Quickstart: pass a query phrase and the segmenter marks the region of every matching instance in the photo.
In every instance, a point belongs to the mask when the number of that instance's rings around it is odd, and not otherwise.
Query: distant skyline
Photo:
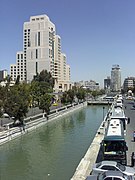
[[[0,70],[5,69],[9,70],[10,64],[16,63],[16,52],[23,50],[23,23],[29,21],[30,16],[46,14],[55,25],[57,33],[61,38],[62,48],[62,52],[66,54],[67,58],[67,62],[71,68],[71,81],[94,80],[100,83],[100,86],[103,86],[103,81],[107,76],[111,76],[111,69],[114,64],[118,64],[121,68],[122,82],[126,77],[135,76],[135,10],[134,12],[135,4],[134,0],[127,1],[127,0],[81,0],[70,0],[66,1],[62,0],[25,0],[21,1],[15,0],[10,1],[8,0],[1,0],[0,13],[1,18],[0,39]]]

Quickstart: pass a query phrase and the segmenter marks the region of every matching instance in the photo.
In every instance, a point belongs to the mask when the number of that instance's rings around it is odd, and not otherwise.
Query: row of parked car
[[[119,163],[115,161],[103,161],[98,163],[97,163],[93,165],[92,171],[90,176],[88,176],[86,180],[125,180],[123,179],[130,180],[134,180],[135,178],[135,169],[132,167],[126,166]]]
[[[124,143],[124,135],[123,138],[123,142],[121,139],[120,141],[120,137],[122,137],[121,133],[119,133],[120,131],[125,133],[126,129],[126,124],[128,124],[127,117],[123,118],[124,116],[125,115],[120,115],[122,111],[123,107],[123,100],[121,94],[118,99],[117,98],[115,103],[114,101],[114,106],[112,110],[111,115],[109,118],[108,124],[108,128],[106,130],[105,136],[104,140],[107,136],[111,139],[110,144],[110,149],[112,150],[105,151],[105,155],[107,152],[108,156],[104,156],[103,160],[101,162],[94,164],[92,170],[91,175],[90,175],[85,179],[88,180],[130,180],[134,180],[135,178],[135,169],[132,167],[127,166],[125,162],[126,162],[126,149],[125,152],[125,157],[123,160],[124,154],[122,157],[118,152],[120,151],[111,147],[114,145],[119,145],[119,150],[120,148],[120,144],[127,145]],[[113,121],[116,121],[117,123],[116,122],[117,127],[111,125]],[[115,137],[119,137],[119,139],[119,141],[114,140]],[[117,154],[119,158],[117,158],[116,159],[115,154]],[[120,122],[118,125],[118,123],[118,118]],[[122,126],[117,126],[120,124],[122,124]],[[110,154],[110,158],[107,159],[106,157],[109,157]],[[113,117],[113,114],[115,114],[115,117]],[[123,124],[125,126],[122,128]],[[113,134],[114,132],[114,136],[113,138]],[[106,146],[104,146],[105,148],[106,150]],[[122,151],[124,152],[124,148]],[[114,156],[113,158],[113,154],[114,152]],[[112,156],[112,160],[111,158]]]

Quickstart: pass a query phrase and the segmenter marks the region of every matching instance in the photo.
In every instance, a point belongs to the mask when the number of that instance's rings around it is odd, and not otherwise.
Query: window
[[[115,167],[111,166],[102,166],[101,170],[102,169],[107,170],[111,170],[115,171],[117,169]]]
[[[36,60],[38,57],[38,49],[36,49]]]
[[[38,46],[40,46],[40,32],[38,32]]]
[[[28,40],[28,47],[30,47],[30,42]]]
[[[36,62],[36,75],[38,72],[38,62]]]

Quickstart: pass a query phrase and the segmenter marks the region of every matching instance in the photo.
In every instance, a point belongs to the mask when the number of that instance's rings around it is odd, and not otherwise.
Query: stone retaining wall
[[[71,105],[65,106],[65,107],[54,110],[53,109],[54,113],[50,114],[48,119],[48,121],[45,117],[44,118],[42,113],[38,115],[37,116],[41,118],[35,119],[36,118],[36,116],[33,116],[35,117],[30,117],[26,119],[25,118],[26,122],[25,126],[20,127],[16,127],[10,128],[1,132],[0,133],[0,145],[1,145],[14,139],[20,136],[30,132],[31,131],[45,124],[50,122],[51,121],[64,115],[66,115],[74,111],[83,107],[87,106],[87,103],[85,102],[83,103],[82,103],[74,105],[74,103],[71,107]],[[33,120],[31,119],[33,118],[36,120]]]

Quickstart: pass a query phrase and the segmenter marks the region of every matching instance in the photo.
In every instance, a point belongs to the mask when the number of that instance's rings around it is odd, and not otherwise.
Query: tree
[[[0,99],[0,117],[1,117],[3,113],[3,109],[2,102]]]
[[[49,90],[53,91],[54,83],[54,79],[49,71],[48,73],[47,70],[44,70],[39,73],[41,74],[37,74],[36,77],[35,75],[33,81],[43,82],[42,83],[44,82],[48,90],[51,89]]]
[[[67,104],[69,101],[68,97],[68,93],[65,91],[62,96],[61,98],[61,102],[64,104]]]
[[[98,92],[95,90],[96,91],[92,91],[92,95],[94,98],[94,99],[98,96]]]
[[[85,98],[86,92],[83,88],[79,88],[77,91],[76,95],[79,100],[84,100]]]
[[[17,86],[20,82],[20,75],[18,75],[15,83]]]
[[[5,113],[7,113],[10,117],[14,117],[14,121],[19,120],[21,124],[23,124],[23,120],[25,116],[26,118],[26,113],[28,112],[29,100],[29,94],[27,88],[28,88],[27,85],[21,84],[20,85],[16,85],[9,89],[7,93],[7,96],[4,102],[3,108]]]
[[[36,102],[39,106],[40,99],[41,94],[42,95],[40,91],[40,83],[37,81],[32,81],[30,86],[30,90],[31,104],[32,106],[35,105]]]
[[[75,95],[75,91],[73,89],[69,89],[67,93],[68,93],[68,98],[70,103],[73,103]]]
[[[44,118],[44,113],[48,114],[47,115],[47,118],[50,111],[51,102],[52,96],[46,93],[47,94],[42,95],[40,99],[40,103],[39,108],[43,110],[43,116]]]
[[[41,96],[42,98],[45,94],[46,97],[46,93],[50,93],[53,92],[54,82],[54,78],[52,77],[50,72],[47,72],[47,70],[44,70],[40,72],[40,74],[37,73],[36,77],[35,75],[34,78],[31,84],[31,89],[30,91],[32,104],[36,102],[37,102],[38,105],[40,105]]]

